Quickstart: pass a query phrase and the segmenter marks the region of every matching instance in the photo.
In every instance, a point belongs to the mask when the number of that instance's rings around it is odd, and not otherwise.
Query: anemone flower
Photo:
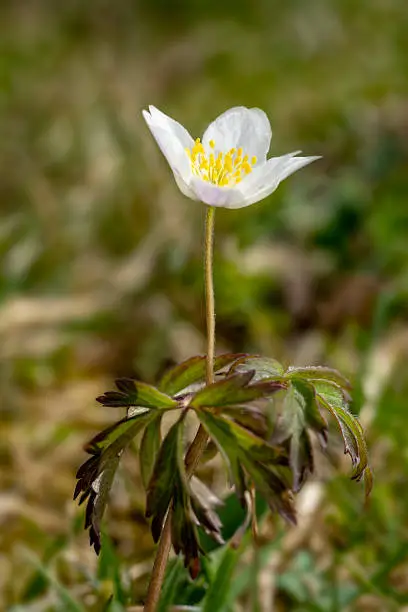
[[[194,140],[182,125],[153,106],[149,106],[149,111],[144,110],[143,115],[149,128],[171,168],[178,186],[184,195],[194,200],[200,201],[210,206],[234,209],[249,206],[269,196],[278,186],[280,182],[301,168],[318,159],[319,156],[300,157],[298,151],[267,159],[272,133],[269,121],[265,112],[257,108],[233,107],[222,114],[209,125],[202,138]]]

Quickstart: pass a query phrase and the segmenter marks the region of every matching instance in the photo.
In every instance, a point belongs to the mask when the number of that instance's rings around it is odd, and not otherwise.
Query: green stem
[[[214,228],[215,208],[208,205],[206,215],[204,253],[206,317],[207,335],[206,383],[211,385],[214,381],[215,328],[215,306],[213,280],[213,248]],[[144,608],[144,612],[155,612],[159,600],[164,579],[167,562],[171,547],[171,511],[167,515],[158,546],[149,585]],[[185,460],[187,476],[191,476],[195,470],[202,454],[207,445],[208,435],[201,424],[196,435],[187,452]]]
[[[215,336],[215,305],[213,279],[213,254],[214,228],[215,208],[209,206],[207,209],[205,231],[205,255],[204,259],[205,275],[205,290],[206,312],[207,338],[207,346],[206,379],[208,385],[214,383],[214,368]]]

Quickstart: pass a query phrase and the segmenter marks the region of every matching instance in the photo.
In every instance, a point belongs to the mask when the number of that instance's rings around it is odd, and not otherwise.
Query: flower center
[[[237,149],[232,149],[225,153],[219,152],[217,156],[212,152],[207,154],[199,138],[197,138],[192,148],[186,148],[186,152],[189,158],[193,174],[199,177],[203,180],[219,186],[227,186],[232,187],[240,182],[244,176],[252,172],[253,167],[256,163],[257,159],[254,155],[249,161],[248,155],[243,155],[243,150],[241,147]],[[209,143],[211,149],[215,150],[215,143],[212,139]]]

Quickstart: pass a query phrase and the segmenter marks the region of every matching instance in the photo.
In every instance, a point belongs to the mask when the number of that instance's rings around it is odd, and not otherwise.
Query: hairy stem
[[[207,337],[207,348],[206,379],[208,385],[214,383],[214,371],[213,367],[214,363],[215,341],[215,305],[213,279],[213,250],[214,228],[215,208],[209,206],[207,209],[205,231],[205,255],[204,259],[205,275],[205,291],[206,313]]]
[[[215,326],[215,306],[213,280],[213,248],[214,228],[215,208],[208,205],[206,215],[204,253],[206,318],[207,334],[206,383],[211,385],[214,381]],[[152,572],[145,603],[144,612],[155,612],[160,596],[168,557],[171,547],[171,510],[167,515],[158,546]],[[185,460],[187,476],[191,476],[197,467],[199,460],[207,444],[208,436],[201,424],[196,435],[187,452]]]

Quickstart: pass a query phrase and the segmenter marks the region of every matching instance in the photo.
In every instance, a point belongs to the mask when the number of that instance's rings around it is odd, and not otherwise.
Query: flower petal
[[[194,142],[190,134],[181,124],[165,114],[155,107],[150,104],[149,108],[151,120],[155,125],[159,126],[173,134],[180,143],[183,149],[193,147]]]
[[[291,153],[277,158],[272,158],[261,168],[259,168],[259,174],[258,181],[252,184],[248,181],[243,181],[241,187],[244,203],[239,207],[245,207],[255,203],[269,196],[278,186],[280,182],[298,170],[316,160],[321,158],[321,156],[298,157],[294,157],[295,154]]]
[[[194,191],[196,198],[206,204],[211,206],[229,208],[238,208],[245,205],[242,193],[236,188],[220,186],[214,184],[203,180],[198,177],[193,177],[190,186]]]
[[[196,200],[198,199],[195,193],[188,182],[186,182],[182,176],[175,170],[173,170],[173,174],[177,185],[182,193],[187,197],[191,199]],[[189,178],[191,182],[191,175]]]
[[[285,179],[298,170],[321,158],[321,156],[308,156],[306,157],[294,157],[286,161],[287,162],[278,168],[278,181],[280,182]]]
[[[194,142],[190,135],[184,127],[154,107],[150,106],[150,112],[143,110],[143,116],[150,130],[163,154],[166,158],[175,175],[180,178],[183,184],[187,187],[192,174],[189,160],[185,152],[185,148],[191,148]],[[185,192],[179,185],[180,189]]]
[[[212,139],[215,143],[215,153],[221,152],[225,153],[233,148],[237,149],[242,146],[244,153],[251,157],[256,156],[259,162],[265,161],[270,144],[272,133],[269,121],[267,115],[259,108],[234,107],[225,112],[212,122],[204,133],[202,141],[205,148],[209,150],[209,144]]]
[[[240,185],[241,192],[249,196],[267,186],[277,178],[281,168],[283,168],[288,161],[297,155],[301,151],[295,151],[282,156],[272,157],[263,164],[257,165],[251,173],[245,177]]]

